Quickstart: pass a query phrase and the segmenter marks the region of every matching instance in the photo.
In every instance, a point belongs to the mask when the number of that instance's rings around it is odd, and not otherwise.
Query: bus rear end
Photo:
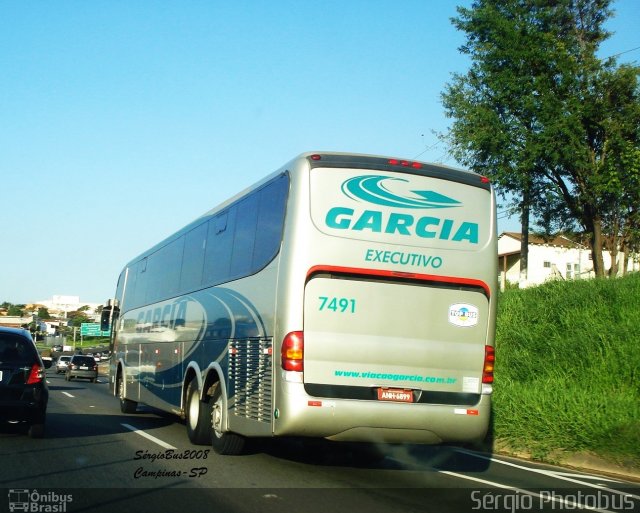
[[[476,442],[485,437],[489,424],[493,372],[497,269],[494,192],[487,180],[477,174],[455,169],[379,157],[337,154],[307,154],[297,172],[292,171],[292,192],[281,265],[280,307],[287,305],[278,320],[281,339],[279,381],[276,386],[274,431],[275,435],[299,435],[343,441],[402,442],[434,444]]]

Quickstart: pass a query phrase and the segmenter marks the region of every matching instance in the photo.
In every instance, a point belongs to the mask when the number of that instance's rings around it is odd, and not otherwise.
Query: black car
[[[67,366],[65,380],[69,381],[75,378],[85,378],[91,380],[94,384],[97,380],[98,372],[98,366],[93,356],[78,354],[73,355]]]
[[[0,420],[25,427],[30,437],[37,438],[44,436],[44,428],[48,398],[48,390],[45,378],[45,367],[51,367],[51,361],[44,363],[37,350],[30,333],[23,329],[0,327]]]

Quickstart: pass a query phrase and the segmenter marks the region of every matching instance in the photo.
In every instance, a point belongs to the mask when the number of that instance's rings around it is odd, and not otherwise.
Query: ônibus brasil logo
[[[478,223],[431,216],[415,217],[408,213],[368,210],[357,211],[351,207],[335,206],[328,211],[325,220],[327,226],[334,229],[360,231],[368,230],[375,233],[395,234],[460,242],[465,241],[474,244],[478,244]],[[462,203],[457,200],[433,191],[411,190],[402,195],[392,191],[389,184],[403,185],[399,182],[410,183],[406,179],[375,175],[365,175],[351,178],[343,182],[341,188],[344,195],[353,200],[390,208],[413,209],[441,209],[461,207]]]

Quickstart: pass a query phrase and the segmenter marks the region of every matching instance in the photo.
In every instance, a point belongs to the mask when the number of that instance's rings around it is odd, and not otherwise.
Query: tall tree
[[[84,310],[81,307],[79,310],[73,311],[67,313],[67,317],[69,326],[76,327],[80,327],[82,323],[87,323],[92,322],[92,319],[86,315],[86,310]]]
[[[17,305],[11,304],[9,307],[8,311],[8,315],[11,316],[24,316],[24,311],[25,305]]]
[[[626,272],[629,253],[638,253],[640,244],[640,91],[637,85],[637,67],[622,66],[612,73],[613,79],[608,79],[607,95],[602,98],[609,114],[604,123],[609,136],[605,144],[602,171],[598,178],[602,193],[604,216],[603,226],[607,234],[605,245],[612,255],[612,265],[609,271],[612,275],[617,274],[617,258],[618,248],[623,254],[623,266],[622,273]]]
[[[466,44],[459,49],[473,59],[466,75],[456,74],[442,95],[445,111],[453,120],[448,139],[454,157],[467,166],[491,178],[500,190],[518,195],[522,201],[523,234],[528,233],[528,210],[541,217],[551,210],[567,210],[589,235],[596,275],[603,276],[603,223],[606,216],[612,214],[612,205],[603,200],[604,189],[618,183],[621,187],[612,194],[623,198],[624,180],[614,180],[612,176],[626,172],[622,166],[604,166],[610,156],[616,152],[612,140],[616,138],[637,146],[630,134],[633,130],[622,129],[625,108],[613,96],[629,107],[638,101],[634,90],[639,69],[631,66],[625,74],[616,69],[614,60],[600,61],[596,55],[600,43],[609,36],[602,25],[610,15],[609,0],[476,0],[470,9],[458,8],[459,17],[452,20],[455,26],[466,34]],[[609,178],[603,181],[601,176],[606,168]],[[555,204],[552,208],[542,198]]]

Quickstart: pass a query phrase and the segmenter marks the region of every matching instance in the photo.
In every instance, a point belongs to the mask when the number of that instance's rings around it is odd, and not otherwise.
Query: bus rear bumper
[[[491,409],[491,395],[482,395],[478,403],[472,406],[465,405],[417,404],[382,401],[331,399],[312,397],[305,394],[303,389],[293,386],[292,393],[280,394],[274,422],[274,436],[300,436],[325,438],[336,441],[395,443],[441,444],[446,443],[472,443],[483,439],[488,429]]]

